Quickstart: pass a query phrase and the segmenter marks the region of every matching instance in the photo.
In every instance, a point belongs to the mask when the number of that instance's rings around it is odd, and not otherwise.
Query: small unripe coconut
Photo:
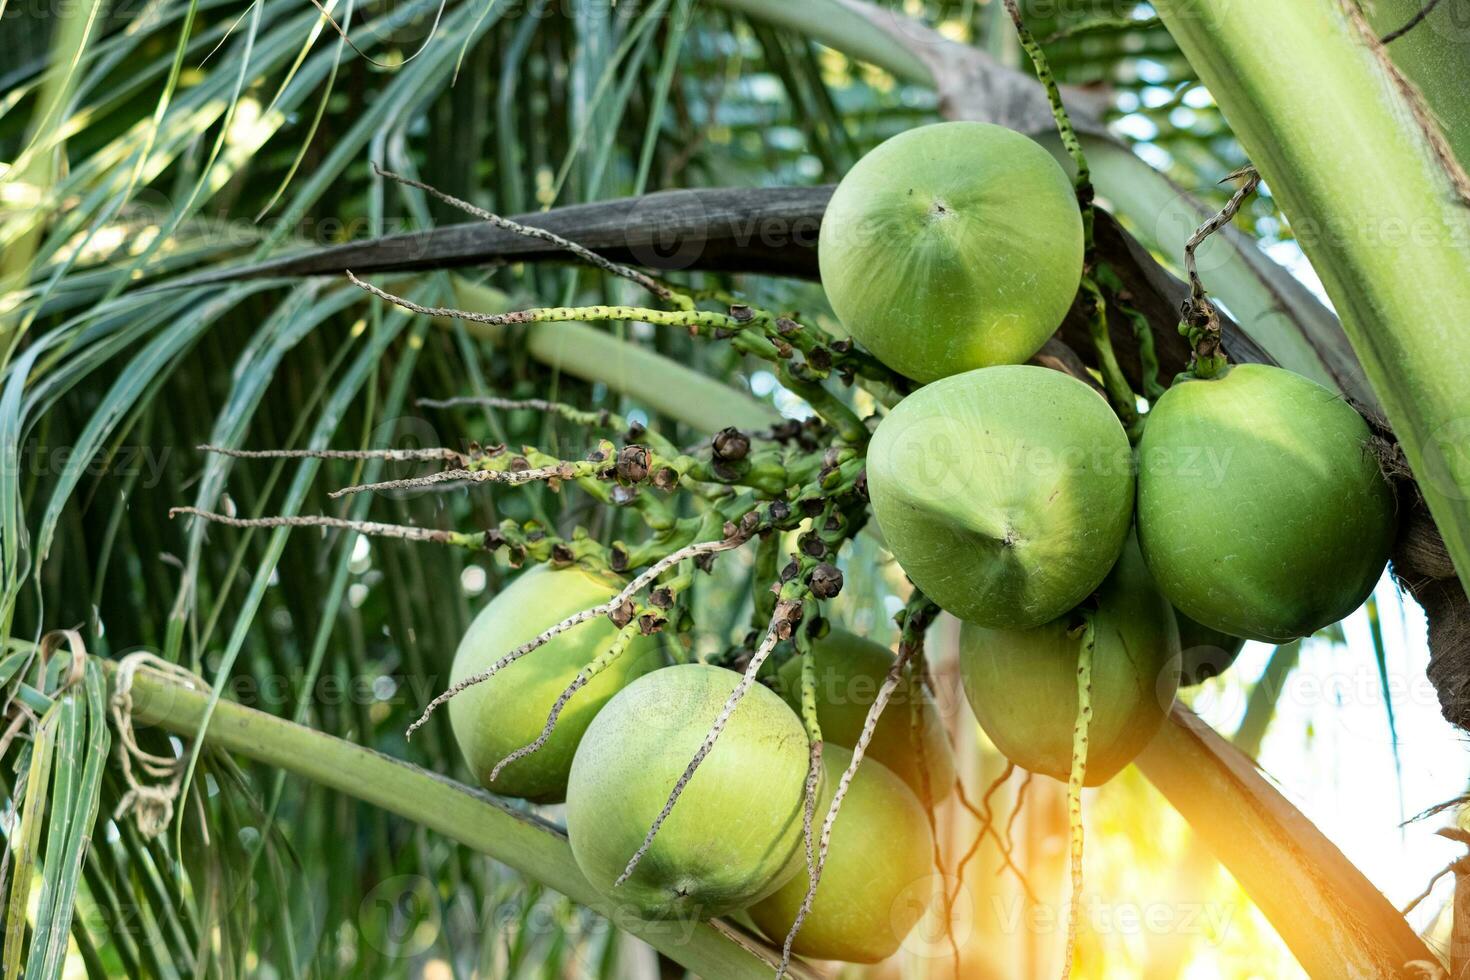
[[[565,821],[576,862],[591,883],[610,897],[629,904],[647,918],[704,919],[750,905],[780,887],[801,864],[804,787],[808,768],[808,741],[799,719],[775,692],[756,683],[740,701],[722,734],[696,771],[629,880],[613,888],[740,679],[739,673],[707,665],[685,664],[654,671],[631,684],[610,701],[588,729],[572,765]]]
[[[1071,765],[1074,726],[1078,710],[1078,669],[1087,615],[1093,623],[1094,643],[1085,785],[1101,785],[1128,764],[1149,743],[1173,703],[1178,683],[1178,636],[1171,609],[1153,585],[1135,542],[1130,538],[1114,570],[1086,606],[1039,628],[1020,632],[996,631],[966,623],[961,631],[960,664],[964,688],[981,727],[1005,757],[1024,769],[1067,781]]]
[[[887,647],[836,628],[811,643],[816,672],[817,714],[825,743],[852,748],[860,737],[868,712],[896,658]],[[955,766],[952,748],[939,710],[923,685],[902,679],[877,724],[864,758],[878,762],[905,781],[922,800],[924,791],[919,752],[928,770],[930,798],[938,802],[949,795],[955,779]],[[777,676],[781,695],[799,716],[801,712],[803,658],[795,657],[783,664]],[[910,716],[918,698],[918,746],[914,742]]]
[[[1175,609],[1175,618],[1178,628],[1181,653],[1180,687],[1193,686],[1220,675],[1234,663],[1244,645],[1245,640],[1205,627]]]
[[[609,647],[618,630],[604,616],[564,632],[486,680],[463,691],[447,703],[451,725],[465,760],[481,784],[494,793],[541,802],[561,802],[565,797],[568,776],[577,745],[596,713],[628,682],[658,666],[656,640],[637,637],[623,654],[574,695],[564,708],[549,740],[536,752],[506,766],[492,783],[491,772],[504,758],[539,737],[554,703],[583,667]],[[451,685],[490,667],[504,655],[570,615],[610,599],[625,583],[576,568],[553,570],[541,565],[520,575],[481,610],[462,639],[451,669]]]
[[[894,954],[924,912],[932,870],[933,840],[922,805],[905,783],[888,769],[865,758],[853,777],[834,823],[828,853],[811,909],[793,943],[794,954],[821,959],[876,963]],[[804,868],[774,893],[748,910],[751,919],[772,942],[781,945],[797,916],[810,884]],[[853,754],[841,746],[825,745],[823,756],[825,787],[815,814],[814,833],[819,833],[839,781]]]
[[[825,212],[819,235],[819,263],[823,286],[834,311],[854,337],[891,368],[922,382],[981,367],[1024,362],[1039,350],[1063,319],[1079,287],[1083,256],[1082,221],[1071,182],[1051,154],[1029,138],[1004,127],[979,122],[947,122],[917,128],[891,138],[864,156],[840,182]]]
[[[867,476],[874,513],[887,545],[914,583],[940,606],[959,618],[996,629],[1026,629],[1047,623],[1074,607],[1095,590],[1118,558],[1129,526],[1133,505],[1132,457],[1128,439],[1115,414],[1094,390],[1074,378],[1046,368],[1022,365],[987,368],[950,377],[923,387],[900,402],[879,425],[869,448]]]
[[[1201,624],[1233,636],[1277,643],[1308,635],[1345,617],[1362,603],[1382,575],[1395,531],[1394,498],[1369,448],[1370,432],[1364,420],[1339,396],[1302,376],[1269,365],[1235,365],[1214,379],[1178,382],[1163,395],[1149,414],[1139,446],[1138,529],[1144,555],[1160,589],[1178,609]]]

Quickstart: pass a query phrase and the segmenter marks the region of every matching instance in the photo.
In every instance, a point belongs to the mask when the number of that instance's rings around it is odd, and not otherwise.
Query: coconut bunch
[[[1369,428],[1349,404],[1312,382],[1277,368],[1227,363],[1200,283],[1183,324],[1196,358],[1167,390],[1155,380],[1140,399],[1120,373],[1108,340],[1107,310],[1127,307],[1095,260],[1087,167],[1057,98],[1053,103],[1077,177],[1034,142],[1000,126],[951,122],[902,133],[863,158],[838,186],[819,234],[822,286],[849,337],[787,312],[760,309],[725,294],[698,295],[407,181],[486,220],[545,241],[652,294],[656,305],[556,307],[493,315],[421,306],[353,276],[359,287],[415,313],[506,325],[570,320],[629,321],[679,329],[761,360],[814,410],[812,421],[755,432],[727,429],[692,449],[614,415],[553,403],[461,398],[447,404],[551,412],[596,434],[593,451],[570,460],[532,446],[313,453],[438,464],[423,477],[343,488],[341,494],[446,484],[567,488],[639,518],[641,537],[604,544],[586,530],[514,523],[468,533],[319,518],[205,518],[235,525],[319,525],[500,553],[527,569],[479,612],[454,657],[450,684],[408,733],[443,704],[472,775],[494,793],[564,807],[566,827],[579,868],[614,903],[648,919],[734,917],[782,947],[780,976],[792,955],[870,963],[894,954],[916,922],[941,868],[932,804],[955,790],[969,807],[924,669],[923,632],[940,609],[960,619],[963,687],[982,729],[1015,766],[1067,782],[1073,838],[1073,921],[1081,878],[1081,787],[1106,782],[1142,750],[1167,715],[1179,687],[1225,669],[1245,638],[1281,643],[1337,621],[1364,600],[1385,566],[1394,523],[1393,496],[1368,448]],[[833,627],[824,605],[841,592],[840,552],[864,530],[876,530],[914,587],[891,638],[862,638]],[[691,585],[725,551],[754,549],[756,619],[748,643],[710,660],[692,659],[682,638],[697,628]],[[1076,302],[1089,311],[1100,376],[1029,364]],[[887,412],[862,419],[834,389],[861,384]]]
[[[901,364],[930,382],[894,407],[877,428],[867,455],[873,514],[888,546],[913,583],[963,622],[962,665],[968,699],[993,742],[1018,766],[1065,780],[1079,761],[1090,785],[1107,780],[1143,748],[1168,711],[1180,680],[1196,682],[1227,667],[1245,639],[1284,643],[1336,622],[1361,605],[1383,572],[1394,533],[1393,495],[1371,451],[1367,422],[1338,396],[1302,376],[1268,365],[1228,365],[1209,330],[1202,292],[1185,327],[1197,349],[1191,367],[1140,416],[1134,397],[1121,413],[1087,380],[1017,361],[1033,356],[1054,330],[1086,275],[1085,216],[1064,173],[1045,150],[1010,131],[978,123],[945,123],[896,136],[860,162],[837,190],[820,240],[825,289],[857,339],[880,354],[914,331],[926,335]],[[1075,760],[1073,719],[1089,714],[1085,759]],[[1090,699],[1079,704],[1076,679],[1085,649],[1090,668]],[[1024,208],[1010,193],[1024,187]]]

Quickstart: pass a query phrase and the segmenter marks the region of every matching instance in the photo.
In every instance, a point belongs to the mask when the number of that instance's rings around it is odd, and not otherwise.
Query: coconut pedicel
[[[1043,367],[1020,365],[979,369],[930,384],[904,399],[880,423],[868,451],[868,484],[874,512],[889,548],[914,583],[944,609],[962,619],[995,629],[1025,630],[1050,622],[1085,600],[1105,578],[1123,548],[1133,509],[1133,468],[1129,440],[1117,416],[1094,390],[1074,378]]]
[[[983,366],[1022,363],[1040,349],[1071,307],[1083,269],[1083,223],[1068,177],[1048,152],[1029,138],[1004,127],[978,122],[945,122],[917,128],[890,138],[859,160],[838,185],[822,220],[818,250],[822,284],[833,310],[854,337],[891,368],[926,382]]]

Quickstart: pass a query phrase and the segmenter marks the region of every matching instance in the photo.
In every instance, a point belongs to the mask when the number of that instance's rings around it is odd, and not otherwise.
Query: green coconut
[[[1369,449],[1370,432],[1364,420],[1342,398],[1310,380],[1280,368],[1249,364],[1229,367],[1221,377],[1175,383],[1150,412],[1139,447],[1138,526],[1143,553],[1160,589],[1181,612],[1203,625],[1235,637],[1279,643],[1310,634],[1345,617],[1362,603],[1382,575],[1395,533],[1394,497]]]
[[[1050,369],[1024,365],[986,368],[949,377],[919,389],[899,403],[879,425],[869,448],[867,477],[874,513],[888,546],[912,581],[945,610],[963,619],[996,629],[1026,629],[1047,623],[1071,609],[1095,590],[1118,558],[1129,526],[1133,504],[1132,456],[1126,432],[1102,397],[1082,382]]]
[[[1178,684],[1178,635],[1170,606],[1154,587],[1135,541],[1130,538],[1115,568],[1086,605],[1042,627],[1025,631],[998,631],[966,623],[961,630],[960,665],[964,689],[979,723],[996,747],[1017,766],[1064,781],[1069,778],[1074,728],[1078,708],[1077,675],[1085,624],[1090,617],[1094,632],[1091,690],[1092,717],[1089,724],[1085,784],[1093,787],[1108,780],[1130,762],[1153,737],[1173,703]]]
[[[1080,283],[1083,254],[1083,225],[1071,182],[1048,150],[1011,129],[979,122],[948,122],[916,128],[889,139],[863,157],[840,182],[826,210],[818,237],[821,280],[832,308],[853,336],[888,366],[917,380],[928,381],[980,367],[1024,362],[1039,350],[1067,313]]]
[[[893,773],[865,757],[850,784],[835,821],[823,871],[812,907],[793,943],[794,954],[820,959],[874,964],[894,954],[923,913],[931,879],[933,841],[923,806],[904,782]],[[748,908],[749,917],[774,944],[784,943],[810,885],[804,868],[770,896]],[[853,753],[837,745],[824,746],[825,789],[815,814],[819,828]]]
[[[624,688],[594,719],[573,761],[567,799],[566,822],[575,861],[593,886],[649,918],[705,919],[748,906],[780,887],[801,865],[803,802],[809,755],[807,739],[799,719],[775,692],[754,684],[739,703],[722,734],[691,779],[630,879],[613,888],[741,677],[735,671],[689,663],[654,671]]]
[[[1243,647],[1245,640],[1203,626],[1175,609],[1175,618],[1178,628],[1181,653],[1181,687],[1193,686],[1220,675],[1233,664]]]
[[[618,630],[604,617],[571,629],[448,702],[452,730],[468,765],[481,784],[495,793],[540,802],[559,802],[564,799],[573,756],[583,733],[606,702],[631,681],[658,665],[656,643],[650,638],[636,638],[618,659],[602,671],[567,703],[549,740],[536,752],[507,765],[492,783],[490,776],[497,763],[538,737],[556,700],[583,667],[609,647]],[[485,670],[504,655],[570,615],[610,599],[625,583],[576,568],[553,570],[541,565],[518,577],[481,610],[462,639],[451,668],[450,685]]]
[[[936,801],[946,798],[955,780],[954,756],[940,711],[926,690],[905,678],[900,681],[876,727],[865,754],[903,779],[922,800],[924,771],[927,767],[930,797]],[[824,742],[852,748],[862,732],[868,712],[896,658],[887,647],[836,628],[811,645],[816,669],[817,714]],[[801,711],[802,658],[788,660],[776,675],[780,694],[799,716]],[[912,711],[917,697],[918,731],[912,731]]]

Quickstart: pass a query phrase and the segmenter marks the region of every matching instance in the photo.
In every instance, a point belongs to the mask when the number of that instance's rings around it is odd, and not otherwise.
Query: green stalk
[[[1212,294],[1222,301],[1244,333],[1282,366],[1342,392],[1365,406],[1376,407],[1376,400],[1334,314],[1313,295],[1310,290],[1232,226],[1218,231],[1200,250],[1201,271]],[[1170,260],[1177,270],[1187,239],[1214,211],[1117,143],[1083,134],[1081,138],[1101,201],[1116,214],[1128,220],[1130,230],[1144,247]],[[1067,156],[1058,139],[1037,137],[1066,166]]]
[[[1351,0],[1314,0],[1254,5],[1248,18],[1222,0],[1162,0],[1156,9],[1209,90],[1288,217],[1338,311],[1349,339],[1400,440],[1464,584],[1470,587],[1470,420],[1465,392],[1470,360],[1461,322],[1470,306],[1470,210],[1462,196],[1470,182],[1453,160],[1437,153],[1422,124],[1430,117],[1414,106]]]
[[[1067,799],[1070,842],[1070,886],[1067,925],[1066,951],[1062,975],[1064,980],[1070,977],[1073,969],[1083,884],[1084,825],[1082,815],[1082,791],[1085,783],[1088,752],[1089,731],[1093,715],[1092,698],[1092,674],[1096,643],[1094,621],[1089,617],[1085,627],[1078,658],[1077,683],[1078,710],[1074,722],[1072,752],[1067,791]]]
[[[641,939],[700,976],[768,980],[778,962],[765,946],[718,921],[706,923],[650,922],[639,918],[629,907],[601,896],[579,871],[565,836],[552,826],[438,774],[268,714],[221,700],[212,711],[205,739],[214,747],[273,766],[401,816],[489,856],[598,912],[620,929]],[[145,669],[136,672],[132,688],[135,722],[156,725],[184,737],[194,737],[205,718],[209,695]],[[813,974],[798,965],[792,975],[810,979]]]

